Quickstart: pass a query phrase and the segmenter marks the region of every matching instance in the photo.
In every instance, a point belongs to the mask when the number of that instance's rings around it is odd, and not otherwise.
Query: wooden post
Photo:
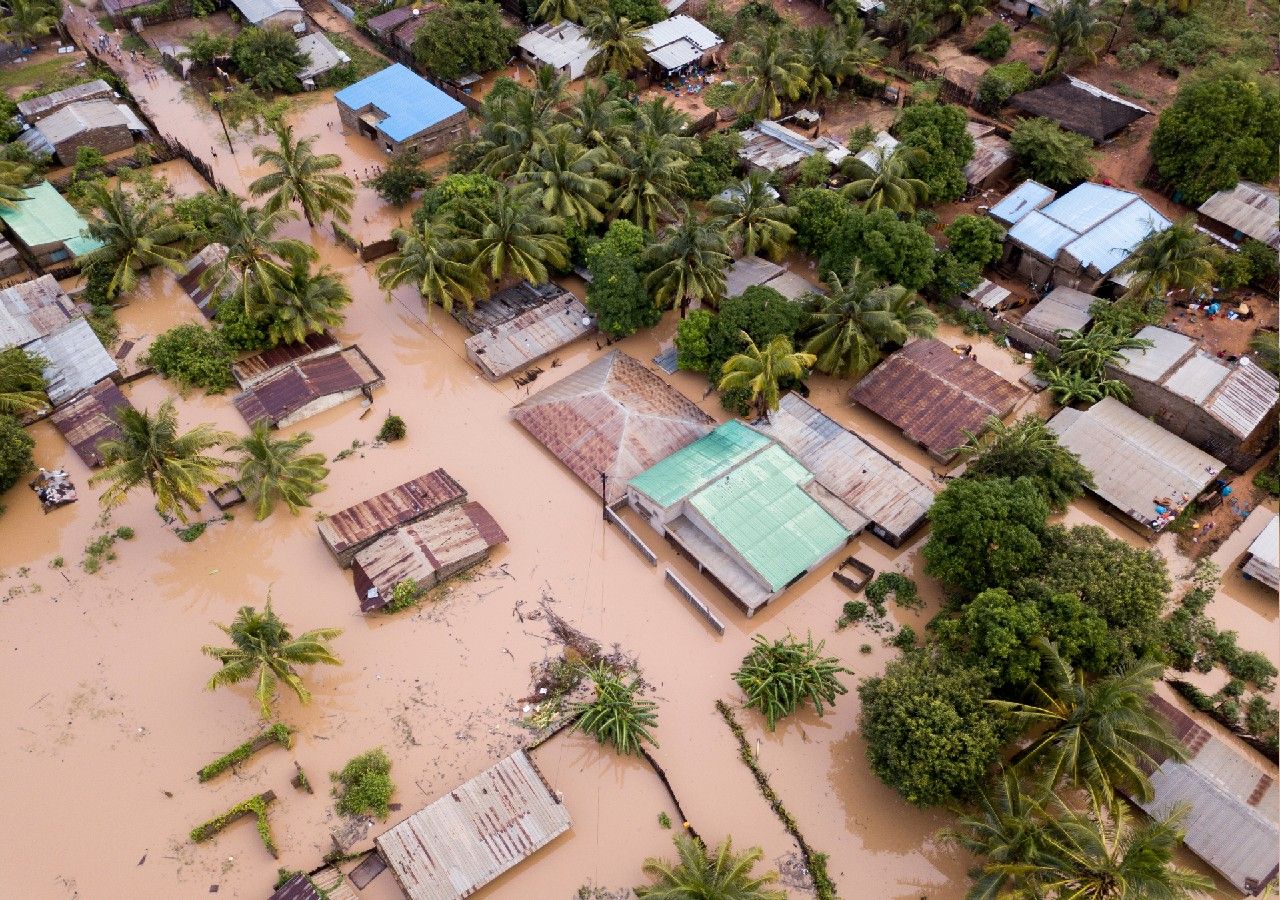
[[[600,472],[601,480],[602,514],[602,519],[608,521],[607,478],[607,473],[603,471]]]

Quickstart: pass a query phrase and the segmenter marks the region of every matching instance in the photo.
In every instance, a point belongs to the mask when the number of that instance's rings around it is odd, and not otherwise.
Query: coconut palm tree
[[[268,335],[273,343],[302,343],[309,335],[321,333],[327,328],[341,325],[344,320],[342,310],[353,301],[345,281],[326,265],[313,272],[311,261],[304,259],[292,259],[284,276],[278,276],[271,302],[261,311],[266,315]]]
[[[660,307],[671,308],[678,305],[682,317],[692,301],[716,305],[723,298],[725,290],[725,272],[730,262],[726,240],[721,230],[711,224],[699,221],[694,213],[686,206],[681,223],[669,228],[660,241],[648,249],[645,264],[651,269],[645,280],[645,288]]]
[[[1012,479],[1027,477],[1034,480],[1054,512],[1063,512],[1070,502],[1095,486],[1091,472],[1081,464],[1077,455],[1061,445],[1056,434],[1048,428],[1044,418],[1029,414],[1012,424],[1006,424],[998,417],[991,415],[977,433],[965,431],[966,443],[954,450],[956,454],[967,461],[965,477],[982,479],[1004,477]]]
[[[118,411],[119,437],[101,442],[97,447],[105,466],[89,480],[91,484],[108,483],[100,502],[107,508],[119,505],[135,487],[146,484],[155,498],[157,512],[166,519],[173,517],[186,524],[188,511],[197,512],[205,501],[205,489],[216,487],[224,481],[221,472],[228,464],[207,452],[233,439],[228,433],[216,431],[210,425],[200,425],[186,432],[179,432],[176,412],[171,400],[165,400],[153,416],[146,410],[139,411],[127,406]]]
[[[1196,229],[1194,216],[1190,216],[1161,231],[1153,231],[1137,244],[1132,253],[1116,270],[1117,275],[1132,275],[1125,297],[1142,299],[1163,298],[1168,291],[1181,289],[1208,295],[1216,280],[1212,247],[1209,238]]]
[[[601,743],[609,743],[622,755],[643,755],[645,743],[658,746],[650,730],[657,725],[656,704],[639,696],[641,685],[639,677],[628,680],[601,664],[586,668],[586,673],[593,683],[595,690],[595,698],[576,703],[571,709],[575,729],[592,735]]]
[[[726,838],[711,854],[697,837],[678,833],[674,838],[678,859],[674,862],[650,857],[644,864],[643,870],[650,879],[650,885],[635,888],[636,896],[642,900],[785,900],[787,892],[767,887],[777,881],[776,873],[770,871],[758,877],[752,872],[764,853],[757,847],[740,854],[733,853],[732,838]]]
[[[16,347],[0,351],[0,415],[21,416],[40,411],[49,405],[43,373],[47,360]]]
[[[887,208],[896,212],[911,212],[919,204],[927,200],[928,188],[925,182],[911,176],[912,169],[925,160],[925,151],[916,147],[900,145],[890,152],[881,147],[874,148],[875,159],[870,176],[853,180],[842,189],[847,195],[865,201],[865,207],[869,210]]]
[[[795,233],[789,222],[791,213],[761,172],[756,171],[728,191],[726,196],[713,198],[709,204],[710,213],[719,217],[716,222],[729,241],[737,245],[740,253],[749,256],[761,253],[776,261],[782,257]]]
[[[659,137],[670,136],[677,139],[676,146],[687,156],[697,155],[697,141],[688,131],[690,120],[687,114],[663,97],[658,96],[635,107],[635,122],[645,133]]]
[[[583,7],[575,0],[541,0],[535,11],[534,18],[540,22],[557,24],[565,19],[575,23],[581,20]]]
[[[324,489],[323,481],[329,472],[323,454],[301,452],[314,439],[310,433],[304,432],[291,438],[273,438],[267,421],[259,420],[248,435],[229,448],[241,456],[237,472],[237,481],[241,490],[254,506],[256,519],[261,521],[273,512],[277,501],[283,501],[295,516],[301,507],[311,507],[310,496]]]
[[[851,674],[836,658],[821,655],[826,642],[814,643],[811,635],[802,642],[789,633],[782,638],[771,642],[762,635],[754,635],[752,651],[744,657],[741,666],[732,676],[747,698],[746,707],[758,709],[764,717],[769,731],[775,731],[778,720],[791,715],[808,699],[820,719],[827,708],[834,706],[837,697],[846,693],[848,689],[839,679],[840,674]]]
[[[749,389],[750,402],[756,406],[759,415],[767,418],[769,412],[778,408],[780,391],[780,381],[785,378],[801,380],[817,358],[813,354],[794,351],[790,340],[784,335],[778,335],[761,351],[746,332],[739,332],[747,348],[742,352],[734,355],[724,364],[718,388],[722,392],[739,388]]]
[[[295,201],[300,205],[308,225],[314,227],[327,212],[342,222],[350,222],[350,209],[355,197],[354,183],[346,176],[332,171],[341,168],[341,158],[335,154],[316,154],[313,148],[318,136],[311,136],[295,140],[292,126],[280,122],[275,129],[278,147],[256,146],[253,152],[258,163],[274,170],[254,180],[248,187],[254,197],[270,196],[264,208],[269,212],[290,208]]]
[[[296,666],[320,664],[341,665],[327,643],[342,633],[340,628],[315,629],[294,637],[286,624],[276,617],[269,598],[261,614],[252,606],[241,607],[230,626],[217,626],[231,639],[232,647],[203,646],[202,652],[218,661],[222,666],[208,681],[206,689],[211,690],[254,679],[254,696],[259,703],[263,719],[269,718],[277,684],[282,683],[293,691],[301,703],[310,703],[311,695],[298,674]]]
[[[588,15],[584,23],[586,32],[598,53],[587,63],[587,74],[600,75],[612,72],[622,77],[644,66],[647,59],[643,34],[647,26],[609,9],[606,5],[596,9]]]
[[[1118,364],[1126,360],[1125,351],[1144,350],[1155,346],[1152,341],[1116,333],[1106,328],[1095,328],[1086,333],[1061,331],[1059,335],[1060,363],[1062,367],[1078,370],[1086,376],[1099,378],[1103,377],[1107,366]]]
[[[818,25],[799,30],[795,38],[795,48],[798,60],[804,71],[805,85],[803,95],[808,102],[814,104],[821,110],[827,101],[834,97],[843,81],[854,71],[841,29]]]
[[[463,261],[466,249],[465,243],[449,225],[428,220],[413,229],[396,228],[392,233],[399,249],[379,264],[378,275],[381,286],[388,291],[402,284],[412,282],[417,286],[425,302],[438,304],[447,312],[451,312],[455,303],[461,302],[470,310],[476,298],[485,294],[486,287],[483,275],[470,263]]]
[[[575,141],[589,149],[601,147],[612,156],[613,149],[628,134],[628,129],[622,121],[622,110],[620,102],[611,98],[606,90],[601,87],[587,85],[579,95],[577,101],[570,110],[568,120]]]
[[[621,176],[612,201],[612,216],[626,218],[650,234],[658,232],[661,222],[675,217],[677,199],[690,189],[685,174],[689,159],[682,148],[683,139],[671,134],[656,135],[643,131],[628,139],[618,150]]]
[[[509,277],[521,278],[537,285],[548,281],[548,264],[560,268],[568,266],[568,246],[562,233],[563,223],[555,217],[544,214],[510,189],[503,187],[496,192],[490,205],[473,207],[462,212],[466,251],[475,268],[497,282]]]
[[[226,254],[209,267],[203,278],[216,295],[233,291],[248,313],[256,304],[273,302],[277,285],[286,280],[291,263],[295,260],[314,260],[318,254],[312,247],[296,239],[276,237],[276,233],[284,223],[298,216],[290,209],[267,210],[247,204],[237,196],[224,193],[211,217],[212,237],[227,248]]]
[[[607,152],[602,146],[588,149],[573,140],[572,133],[567,126],[558,126],[549,136],[535,143],[530,154],[528,168],[514,177],[513,181],[524,189],[546,214],[586,227],[604,221],[604,208],[610,193],[610,185],[599,173],[612,171],[607,162]]]
[[[535,72],[534,83],[531,93],[534,109],[543,114],[548,114],[554,118],[558,118],[558,107],[568,98],[570,79],[567,74],[563,74],[550,66],[544,65],[538,67]]]
[[[520,91],[487,107],[477,149],[479,160],[478,169],[497,179],[502,180],[524,170],[533,148],[555,124],[555,109],[541,105],[532,91]]]
[[[972,873],[974,881],[966,895],[969,900],[988,900],[1009,895],[1018,878],[1011,871],[1035,863],[1050,839],[1043,794],[1025,792],[1017,773],[1006,769],[1001,778],[979,796],[975,811],[962,815],[955,826],[941,832],[944,839],[953,841],[971,853],[985,859]]]
[[[4,14],[0,19],[0,33],[11,42],[24,47],[30,46],[39,38],[49,34],[58,27],[59,5],[48,0],[7,0],[4,4]]]
[[[1040,74],[1043,76],[1054,70],[1065,57],[1078,56],[1085,58],[1091,65],[1097,62],[1095,45],[1098,39],[1114,27],[1111,23],[1102,18],[1098,11],[1086,0],[1058,0],[1049,7],[1049,12],[1037,19],[1051,45],[1043,61]]]
[[[1265,330],[1260,330],[1250,339],[1249,347],[1258,365],[1275,375],[1280,375],[1280,337],[1275,330]]]
[[[891,344],[902,345],[912,336],[927,337],[934,333],[938,321],[913,292],[900,285],[882,285],[856,261],[849,274],[843,279],[833,273],[828,279],[829,295],[814,294],[808,301],[811,313],[803,350],[815,356],[815,369],[839,377],[857,378],[869,371],[881,358],[881,348]]]
[[[1019,772],[1034,768],[1043,773],[1045,785],[1052,787],[1065,783],[1084,788],[1109,802],[1120,788],[1142,803],[1151,799],[1152,791],[1146,772],[1156,769],[1164,757],[1182,761],[1187,756],[1181,744],[1169,734],[1162,718],[1148,705],[1154,682],[1160,677],[1164,667],[1155,661],[1140,661],[1116,673],[1087,682],[1083,672],[1073,672],[1050,643],[1041,640],[1038,645],[1044,660],[1045,684],[1032,684],[1033,699],[1023,702],[996,700],[988,701],[1027,728],[1036,728],[1036,737],[1014,757]]]
[[[24,189],[30,180],[33,170],[31,166],[11,161],[0,161],[0,209],[13,209],[18,201],[28,199],[28,195]]]
[[[107,287],[107,297],[113,298],[133,290],[137,285],[140,271],[159,265],[179,274],[183,271],[181,250],[171,246],[188,232],[188,226],[176,222],[160,200],[147,200],[126,193],[119,184],[111,190],[103,183],[87,183],[83,196],[95,209],[88,222],[89,235],[103,244],[78,259],[81,268],[101,267],[112,272]]]
[[[756,118],[775,118],[781,114],[784,103],[798,99],[806,85],[806,68],[800,56],[787,40],[783,28],[768,28],[757,32],[736,48],[733,79],[739,86],[734,99],[735,108],[741,113]]]

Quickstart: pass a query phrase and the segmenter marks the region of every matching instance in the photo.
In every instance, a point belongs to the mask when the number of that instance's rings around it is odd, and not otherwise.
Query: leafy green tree
[[[981,673],[941,661],[924,651],[912,651],[889,663],[883,676],[864,679],[857,690],[861,699],[860,729],[866,744],[871,769],[882,782],[898,791],[910,804],[926,806],[949,802],[975,793],[996,761],[1001,747],[1001,726],[998,713],[987,703],[988,685]]]
[[[779,28],[766,28],[758,30],[734,48],[732,78],[738,86],[734,98],[734,106],[741,113],[756,119],[775,118],[781,114],[784,103],[799,99],[805,88],[807,71],[803,59],[787,39],[784,30]]]
[[[699,221],[694,213],[686,208],[682,222],[668,229],[660,241],[647,251],[646,264],[650,269],[644,285],[659,305],[665,308],[679,307],[682,317],[693,301],[715,305],[723,298],[725,290],[725,272],[730,262],[724,234],[712,224]]]
[[[1001,226],[989,217],[966,214],[959,216],[943,230],[948,242],[948,251],[962,263],[976,264],[980,269],[995,262],[1002,254],[1005,231]]]
[[[1207,296],[1215,285],[1214,248],[1210,238],[1198,230],[1194,216],[1188,216],[1163,230],[1150,232],[1134,248],[1130,256],[1116,270],[1117,275],[1132,275],[1125,296],[1139,299],[1162,298],[1171,290],[1183,290]]]
[[[1035,75],[1026,63],[1019,60],[995,65],[988,69],[979,80],[977,95],[977,106],[993,113],[999,110],[1015,95],[1031,88],[1035,82]]]
[[[987,28],[971,48],[972,52],[985,59],[994,63],[1004,58],[1008,53],[1012,43],[1012,30],[1002,22],[997,22]]]
[[[392,236],[397,242],[398,250],[379,263],[377,273],[381,287],[389,291],[405,283],[416,285],[426,305],[437,304],[450,313],[455,303],[463,303],[469,310],[477,297],[486,295],[485,276],[463,258],[467,253],[465,243],[452,227],[439,222],[423,221],[419,227],[393,229]]]
[[[782,638],[771,642],[760,635],[754,636],[752,649],[744,658],[740,667],[733,675],[734,680],[747,696],[747,707],[756,709],[764,715],[768,729],[775,731],[778,720],[793,714],[805,700],[812,702],[816,714],[821,718],[826,707],[834,705],[836,698],[848,690],[837,677],[842,673],[850,673],[835,657],[823,656],[824,642],[814,643],[811,634],[803,643],[789,633]]]
[[[596,665],[585,670],[594,685],[596,696],[591,700],[581,701],[573,706],[574,729],[592,735],[600,743],[609,743],[622,755],[641,755],[645,752],[644,743],[658,746],[650,731],[657,725],[656,704],[640,696],[642,686],[638,676],[628,681],[603,665]]]
[[[586,293],[586,305],[597,318],[598,328],[611,339],[620,339],[657,324],[661,319],[661,311],[646,291],[643,280],[632,262],[614,253],[593,255],[589,267],[592,277]]]
[[[891,210],[896,213],[909,213],[929,197],[929,187],[924,181],[910,174],[927,161],[927,154],[917,146],[901,145],[889,153],[880,148],[875,149],[876,161],[867,177],[855,178],[842,189],[849,196],[863,201],[867,211]]]
[[[880,281],[899,284],[913,292],[922,288],[933,279],[936,250],[933,240],[924,228],[914,222],[901,220],[889,209],[870,211],[852,209],[844,214],[839,224],[827,240],[827,248],[820,258],[819,269],[825,279],[831,273],[849,272],[855,261],[861,261],[866,270]]]
[[[28,199],[28,195],[24,188],[32,180],[34,167],[30,164],[9,160],[0,159],[0,209],[14,209],[17,201]],[[9,146],[24,146],[20,144],[13,144]]]
[[[903,145],[921,150],[923,158],[912,167],[912,174],[926,184],[928,200],[936,203],[953,201],[963,196],[968,184],[964,170],[974,154],[974,142],[967,130],[968,117],[963,107],[952,104],[917,103],[905,109],[893,129]]]
[[[187,324],[173,327],[157,336],[146,352],[146,363],[155,369],[161,376],[175,380],[184,391],[194,387],[210,393],[220,393],[235,385],[231,369],[234,355],[220,333],[197,324]]]
[[[1092,162],[1093,144],[1087,137],[1066,131],[1050,120],[1041,117],[1021,120],[1011,133],[1010,145],[1023,172],[1038,181],[1055,188],[1066,188],[1091,178],[1095,170]]]
[[[616,15],[628,17],[631,21],[647,26],[667,18],[668,14],[660,0],[607,0],[607,8]]]
[[[181,53],[182,57],[191,61],[196,65],[208,68],[214,65],[218,60],[229,58],[232,48],[232,35],[219,32],[212,32],[206,28],[195,32],[183,39],[187,48]]]
[[[995,478],[984,480],[960,479],[952,481],[937,497],[929,512],[932,530],[923,550],[927,573],[950,586],[974,595],[990,587],[1007,586],[1037,570],[1044,552],[1041,541],[1050,509],[1035,481],[1028,478]]]
[[[302,88],[298,75],[308,63],[308,56],[298,48],[297,41],[289,31],[273,27],[252,27],[241,30],[232,41],[231,57],[242,79],[258,91],[294,93]]]
[[[278,143],[276,148],[258,146],[254,148],[254,156],[258,163],[273,170],[253,181],[248,188],[254,197],[268,196],[264,209],[269,213],[288,208],[297,201],[308,224],[314,227],[327,212],[342,222],[350,222],[350,209],[354,199],[354,184],[350,178],[334,171],[341,168],[341,158],[335,154],[316,154],[313,148],[318,136],[295,139],[292,126],[282,123],[275,131]]]
[[[1092,474],[1081,464],[1077,455],[1060,444],[1056,435],[1039,416],[1029,415],[1008,426],[996,416],[989,417],[980,436],[968,432],[966,443],[957,450],[967,462],[964,477],[973,479],[1006,478],[1029,478],[1034,482],[1053,512],[1064,512],[1069,503],[1095,486]]]
[[[100,267],[112,273],[106,290],[108,299],[130,292],[137,286],[139,273],[158,264],[176,273],[182,273],[182,251],[172,245],[184,236],[187,228],[173,220],[161,201],[146,201],[126,193],[119,184],[109,190],[103,182],[87,184],[85,188],[85,199],[95,210],[88,223],[88,233],[104,245],[79,258],[81,268]]]
[[[553,129],[551,134],[535,141],[528,159],[528,167],[514,177],[515,182],[526,190],[547,215],[586,227],[603,222],[606,203],[610,195],[610,185],[601,175],[612,174],[612,169],[607,160],[607,151],[602,147],[587,149],[574,141],[568,127]]]
[[[451,3],[431,14],[416,32],[412,47],[414,58],[424,70],[440,78],[453,79],[469,73],[483,73],[505,66],[519,34],[503,22],[500,8],[496,3],[465,0],[465,2]]]
[[[717,320],[716,315],[705,309],[697,309],[691,311],[686,318],[679,322],[674,342],[677,352],[677,367],[683,371],[693,371],[713,375],[710,336],[710,332]]]
[[[207,425],[200,425],[186,432],[179,432],[176,412],[171,400],[165,400],[154,415],[128,407],[121,408],[117,414],[121,436],[99,443],[98,449],[105,466],[89,480],[91,484],[106,482],[107,486],[100,499],[106,509],[121,504],[132,489],[146,484],[155,498],[157,512],[164,518],[175,517],[185,525],[188,511],[198,512],[205,500],[205,489],[220,486],[226,462],[207,453],[230,440],[230,436]]]
[[[1045,636],[1045,627],[1037,604],[1018,600],[1004,588],[990,588],[980,593],[964,606],[959,615],[938,622],[937,633],[940,643],[966,665],[986,674],[993,687],[1022,690],[1040,673],[1041,658],[1033,642]]]
[[[746,348],[723,363],[723,375],[718,386],[720,391],[745,390],[749,393],[749,400],[760,416],[768,417],[769,412],[778,408],[781,382],[786,379],[803,381],[807,369],[814,364],[815,358],[812,354],[794,351],[791,341],[781,334],[776,337],[761,351],[750,337],[743,331]]]
[[[269,599],[261,614],[252,606],[241,606],[230,626],[217,626],[231,639],[232,647],[203,646],[202,652],[218,661],[222,667],[207,682],[206,689],[212,690],[250,680],[254,681],[254,697],[258,702],[264,719],[270,718],[277,685],[282,683],[294,692],[301,704],[310,703],[311,695],[295,667],[314,664],[341,665],[328,643],[343,631],[334,627],[314,629],[294,637],[285,623],[277,617]]]
[[[18,416],[36,412],[49,406],[45,380],[43,373],[47,361],[18,347],[0,351],[0,415]]]
[[[635,888],[636,896],[642,900],[786,900],[786,892],[767,887],[778,879],[773,871],[758,877],[752,871],[764,854],[757,847],[740,854],[733,853],[732,838],[727,838],[710,853],[697,837],[676,833],[674,840],[677,851],[677,861],[673,863],[663,859],[651,858],[645,861],[643,870],[650,880],[650,885]]]
[[[273,512],[277,501],[282,501],[295,516],[302,507],[311,507],[310,496],[324,489],[323,481],[330,470],[324,465],[325,455],[318,453],[303,453],[304,448],[314,439],[310,433],[303,432],[291,438],[273,438],[267,421],[261,420],[254,424],[249,435],[232,445],[230,449],[241,456],[238,466],[237,481],[246,498],[254,505],[255,519],[262,521]]]
[[[611,222],[604,235],[589,246],[585,254],[588,268],[600,257],[614,257],[630,263],[638,269],[643,263],[643,258],[650,243],[649,237],[643,229],[628,220],[618,219]]]
[[[792,190],[788,198],[796,234],[795,243],[800,250],[814,257],[822,257],[828,250],[836,234],[855,208],[840,192],[820,187]]]
[[[0,492],[8,490],[22,477],[34,468],[34,461],[32,450],[36,442],[13,416],[0,415]]]
[[[415,192],[431,186],[432,176],[422,168],[418,155],[411,152],[400,152],[391,157],[386,167],[365,183],[373,188],[384,201],[393,205],[402,206],[410,200]]]
[[[371,813],[385,820],[390,812],[390,800],[396,790],[390,775],[391,761],[381,747],[353,757],[340,771],[329,774],[334,784],[335,807],[340,814],[354,817]]]
[[[271,343],[301,343],[309,336],[342,324],[344,317],[342,310],[353,301],[344,279],[327,266],[313,271],[310,261],[296,259],[291,261],[287,274],[278,281],[277,289],[272,293],[272,302],[261,310]]]
[[[597,51],[587,66],[588,74],[599,75],[610,73],[625,76],[644,66],[646,59],[643,33],[647,24],[629,18],[606,7],[590,13],[585,22],[585,30]]]
[[[1047,14],[1038,18],[1050,45],[1041,67],[1041,77],[1073,58],[1080,58],[1093,65],[1097,62],[1097,45],[1101,38],[1110,33],[1116,26],[1103,18],[1098,8],[1085,0],[1057,0],[1049,6]]]
[[[572,22],[581,21],[583,8],[577,0],[542,0],[537,5],[534,17],[536,21],[555,24],[567,19]]]
[[[716,197],[709,204],[709,211],[718,218],[717,223],[742,256],[761,254],[775,260],[782,259],[795,232],[789,223],[790,213],[760,172],[754,172],[737,185],[731,188],[727,197]]]
[[[524,279],[534,284],[543,284],[549,280],[548,265],[560,268],[568,267],[568,247],[562,233],[562,222],[529,204],[514,191],[503,187],[493,198],[491,207],[467,209],[463,215],[463,231],[466,238],[466,251],[475,269],[484,273],[495,282],[512,277]]]
[[[687,195],[697,200],[707,200],[718,194],[735,182],[739,162],[738,151],[742,145],[742,139],[737,131],[711,131],[698,139],[698,153],[690,159],[684,170],[685,178],[688,184]]]
[[[0,34],[11,42],[23,47],[31,46],[37,39],[48,35],[58,27],[59,5],[49,0],[6,0],[4,7],[4,15],[0,17]]]

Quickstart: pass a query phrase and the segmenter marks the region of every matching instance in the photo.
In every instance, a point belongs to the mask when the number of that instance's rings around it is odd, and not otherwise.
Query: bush
[[[686,180],[690,186],[690,197],[705,201],[719,193],[735,180],[738,163],[737,152],[743,142],[736,131],[712,132],[699,140],[700,153],[691,159],[685,169]]]
[[[896,605],[905,609],[919,609],[923,607],[923,600],[919,597],[917,587],[913,580],[897,572],[883,572],[865,588],[865,593],[869,600],[879,608],[892,593]]]
[[[1021,121],[1014,129],[1010,138],[1010,145],[1024,174],[1051,187],[1067,188],[1089,179],[1095,172],[1091,159],[1094,145],[1089,138],[1066,131],[1048,119],[1036,118]]]
[[[1240,254],[1248,258],[1250,263],[1251,283],[1256,286],[1261,287],[1276,279],[1280,262],[1275,251],[1266,244],[1253,238],[1246,238],[1240,246]]]
[[[764,715],[768,729],[774,732],[778,720],[792,714],[806,700],[811,701],[820,719],[826,707],[834,705],[836,697],[848,691],[836,676],[848,672],[835,657],[822,656],[824,642],[814,643],[811,635],[803,642],[789,634],[773,643],[758,634],[753,639],[754,646],[732,677],[747,696],[746,706],[756,709]]]
[[[407,203],[416,191],[429,187],[433,181],[431,175],[423,169],[416,153],[410,152],[401,152],[394,155],[388,162],[387,166],[376,176],[367,182],[385,202],[398,206]]]
[[[302,88],[297,76],[307,64],[307,56],[298,49],[296,38],[285,29],[271,27],[245,28],[237,34],[232,44],[231,57],[242,79],[257,91],[295,93]]]
[[[1253,485],[1273,497],[1280,497],[1280,454],[1275,454],[1267,465],[1259,470],[1254,476]]]
[[[163,377],[175,379],[183,389],[198,387],[209,393],[219,393],[235,385],[231,370],[233,355],[230,348],[219,333],[193,324],[175,327],[159,335],[148,350],[146,364],[153,366]]]
[[[426,593],[415,578],[406,578],[396,583],[392,590],[391,595],[383,611],[389,613],[393,613],[401,611],[417,604]]]
[[[377,435],[377,440],[389,442],[403,439],[407,433],[407,427],[403,418],[389,411]]]
[[[958,217],[944,231],[948,244],[948,251],[962,264],[975,264],[981,269],[1000,258],[1003,248],[1005,233],[1003,228],[989,217],[965,214]]]
[[[1012,44],[1012,31],[1008,26],[1002,23],[996,23],[987,28],[971,48],[973,53],[991,62],[997,62],[1007,54]]]
[[[238,352],[260,351],[275,346],[269,335],[269,324],[267,317],[246,312],[244,303],[233,297],[217,303],[214,319],[217,325],[217,333],[230,350]]]
[[[389,814],[389,804],[395,788],[390,776],[391,762],[383,750],[378,748],[353,758],[339,772],[331,773],[330,777],[335,784],[333,791],[338,812],[345,815],[357,816],[370,812],[384,820]]]
[[[902,625],[898,631],[890,641],[890,645],[905,653],[915,648],[917,641],[917,635],[913,628],[909,625]]]
[[[18,420],[9,415],[0,415],[0,492],[8,490],[21,478],[35,467],[32,450],[36,442],[22,427]]]
[[[977,97],[978,106],[992,112],[1004,106],[1012,96],[1030,88],[1035,80],[1035,75],[1024,62],[1010,62],[996,65],[987,70],[979,81]]]
[[[587,287],[586,306],[597,318],[598,328],[609,338],[615,340],[629,336],[644,328],[652,327],[661,320],[662,313],[644,287],[643,281],[634,264],[622,256],[611,252],[595,252],[596,248],[589,252],[589,268],[593,278]]]

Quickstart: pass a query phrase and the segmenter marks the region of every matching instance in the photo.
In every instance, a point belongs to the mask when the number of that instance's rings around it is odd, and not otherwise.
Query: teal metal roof
[[[695,495],[689,502],[776,592],[844,544],[850,533],[799,487],[813,479],[812,474],[777,444],[771,445]]]
[[[717,478],[770,442],[768,439],[737,421],[733,420],[720,426],[711,433],[667,457],[633,478],[629,483],[660,506],[668,507],[693,493]]]
[[[13,209],[0,209],[0,217],[19,240],[28,247],[65,242],[69,251],[78,257],[102,246],[101,242],[87,236],[87,224],[77,211],[65,200],[49,182],[45,181],[33,187],[24,189],[28,199],[15,202]]]

